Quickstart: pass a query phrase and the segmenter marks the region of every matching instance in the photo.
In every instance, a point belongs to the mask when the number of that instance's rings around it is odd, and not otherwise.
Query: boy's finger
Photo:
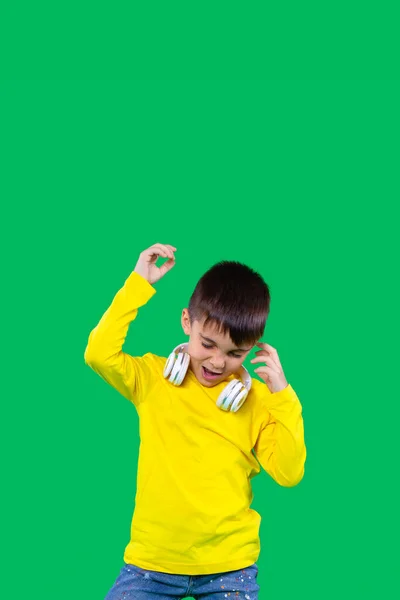
[[[175,266],[175,261],[174,261],[171,259],[170,259],[164,263],[160,268],[160,273],[161,271],[162,277],[164,275]]]
[[[152,247],[161,249],[166,253],[165,256],[170,256],[168,257],[173,258],[174,257],[173,252],[168,246],[164,244],[158,243],[159,244],[154,244]]]
[[[256,345],[266,350],[267,351],[269,351],[274,348],[268,344],[263,342],[257,342]]]
[[[264,349],[268,352],[273,354],[277,354],[277,350],[269,344],[267,343],[257,342],[256,344]]]
[[[267,352],[269,356],[273,356],[276,362],[281,366],[281,365],[278,353],[276,349],[269,344],[265,343],[257,342],[256,346],[257,345],[263,348],[264,349],[257,352],[261,352],[263,351]]]
[[[173,247],[169,245],[164,245],[164,247],[166,250],[169,256],[173,259],[174,259],[174,254]]]
[[[166,251],[159,247],[153,247],[149,248],[149,253],[150,257],[153,256],[159,256],[168,257],[168,255]]]
[[[267,360],[267,362],[266,366],[267,366],[271,367],[274,371],[279,372],[280,372],[279,364],[278,366],[275,361],[270,357],[255,357],[257,358],[253,358],[250,362],[253,364],[259,363],[263,363],[265,364]]]

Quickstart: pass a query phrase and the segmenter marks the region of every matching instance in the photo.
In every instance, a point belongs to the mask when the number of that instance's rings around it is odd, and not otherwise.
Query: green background
[[[251,75],[229,79],[128,79],[107,78],[107,62],[103,78],[86,79],[76,60],[74,79],[59,61],[59,79],[17,67],[1,82],[2,310],[3,582],[4,597],[101,600],[117,577],[128,538],[135,494],[138,441],[136,409],[86,366],[82,357],[90,333],[133,268],[140,252],[157,241],[178,247],[176,267],[157,285],[157,294],[140,312],[123,348],[132,354],[155,353],[165,355],[184,338],[179,318],[200,275],[219,259],[241,260],[259,271],[269,283],[273,300],[264,339],[277,348],[287,378],[302,401],[308,454],[305,477],[295,489],[280,488],[263,472],[253,481],[254,507],[262,516],[259,568],[260,599],[393,599],[400,594],[398,568],[399,395],[396,382],[398,372],[398,242],[400,82],[393,79],[361,79],[250,79]],[[38,48],[25,46],[27,65],[32,67]],[[60,60],[57,45],[40,66]]]

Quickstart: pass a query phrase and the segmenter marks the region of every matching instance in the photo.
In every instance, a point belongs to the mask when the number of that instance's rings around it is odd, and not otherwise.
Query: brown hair
[[[190,299],[188,309],[191,322],[205,318],[204,324],[214,323],[222,333],[229,334],[231,339],[236,346],[246,343],[254,344],[263,335],[270,308],[270,292],[268,286],[259,274],[249,267],[236,261],[222,261],[210,268],[199,280]]]

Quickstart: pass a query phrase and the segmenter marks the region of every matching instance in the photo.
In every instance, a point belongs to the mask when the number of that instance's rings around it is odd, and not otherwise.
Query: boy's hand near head
[[[174,246],[156,243],[141,253],[134,270],[137,273],[147,280],[151,284],[152,284],[158,281],[170,270],[175,266],[175,257],[173,252],[177,250]],[[168,260],[161,266],[157,268],[156,263],[159,257],[168,258]]]
[[[256,344],[260,349],[255,353],[258,357],[251,359],[251,363],[262,363],[266,364],[253,370],[264,380],[272,394],[284,390],[288,385],[278,354],[277,350],[267,343],[257,342]]]

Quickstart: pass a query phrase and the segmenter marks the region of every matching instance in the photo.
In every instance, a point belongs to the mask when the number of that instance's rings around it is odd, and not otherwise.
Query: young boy
[[[141,357],[133,357],[121,351],[130,323],[136,318],[138,309],[147,303],[156,291],[153,285],[175,266],[175,247],[157,243],[141,253],[135,268],[90,336],[85,353],[85,362],[104,379],[135,405],[139,416],[140,440],[137,486],[130,541],[125,550],[123,568],[105,600],[177,600],[190,596],[200,600],[221,600],[230,599],[257,600],[259,588],[257,583],[260,515],[249,507],[253,498],[250,481],[263,468],[280,486],[295,486],[303,477],[306,454],[301,405],[294,390],[287,382],[276,350],[267,344],[258,342],[263,334],[269,310],[270,298],[268,286],[256,272],[241,263],[224,261],[211,268],[199,281],[181,320],[184,333],[189,336],[189,343],[178,347],[169,359],[148,353]],[[241,364],[255,346],[259,348],[251,362],[263,364],[255,370],[263,381],[251,378]],[[156,264],[159,257],[168,259],[160,268]]]

